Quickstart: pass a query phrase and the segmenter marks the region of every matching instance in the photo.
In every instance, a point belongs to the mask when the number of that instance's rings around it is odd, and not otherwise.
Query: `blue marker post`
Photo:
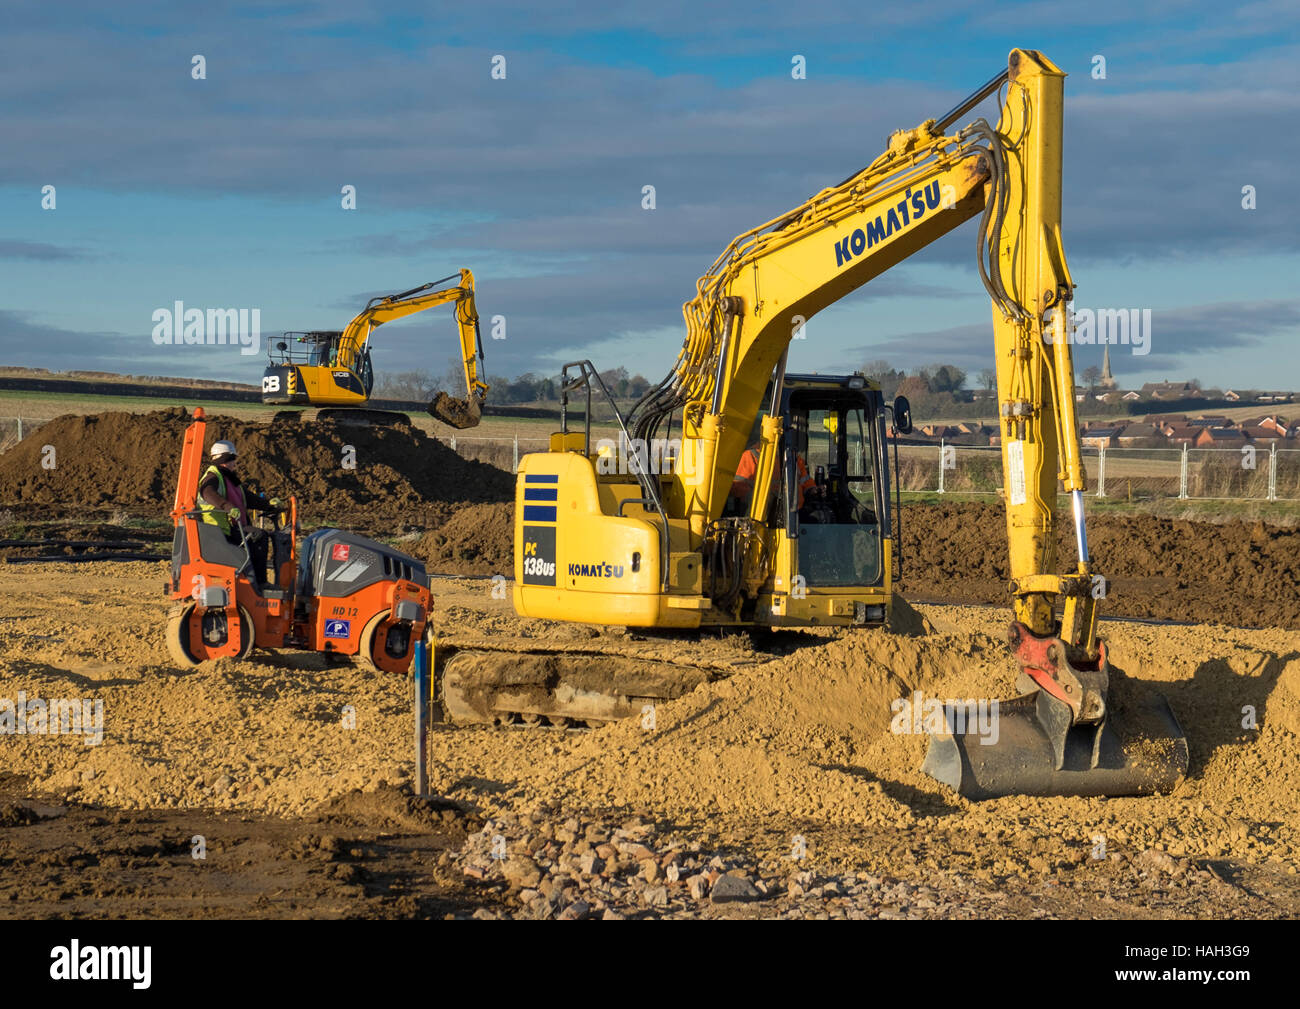
[[[416,756],[415,765],[415,794],[422,797],[426,795],[428,790],[426,759],[427,725],[431,655],[431,650],[422,638],[416,642],[413,659],[414,675],[414,712]]]

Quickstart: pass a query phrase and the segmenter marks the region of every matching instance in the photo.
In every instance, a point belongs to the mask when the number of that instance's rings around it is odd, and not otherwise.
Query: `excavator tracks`
[[[629,641],[623,654],[620,646],[599,648],[579,642],[543,642],[536,639],[500,639],[442,642],[435,647],[435,684],[444,719],[454,723],[541,726],[568,728],[594,727],[624,718],[646,716],[648,707],[681,697],[705,683],[730,676],[738,670],[768,662],[777,656],[760,652],[738,653],[738,648],[720,642],[694,643],[699,647],[685,651],[692,661],[636,653],[636,645]]]

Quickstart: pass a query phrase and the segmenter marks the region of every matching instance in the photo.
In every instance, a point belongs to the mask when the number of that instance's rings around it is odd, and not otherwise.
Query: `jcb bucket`
[[[944,705],[944,725],[932,733],[923,771],[971,800],[1016,794],[1042,796],[1128,796],[1170,792],[1184,778],[1189,764],[1186,737],[1166,699],[1156,692],[1140,692],[1138,683],[1116,678],[1107,663],[1104,646],[1095,668],[1078,670],[1062,658],[1065,646],[1059,639],[1023,639],[1024,628],[1013,628],[1012,643],[1023,662],[1028,654],[1044,657],[1020,676],[1017,686],[1025,693],[1009,701],[994,702],[977,720],[964,702]]]
[[[481,418],[481,405],[476,399],[458,399],[440,391],[429,405],[428,411],[432,416],[457,429],[465,429],[477,426]]]

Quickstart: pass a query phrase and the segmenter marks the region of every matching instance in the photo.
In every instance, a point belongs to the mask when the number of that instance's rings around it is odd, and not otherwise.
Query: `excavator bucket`
[[[431,415],[452,427],[459,429],[465,429],[477,426],[481,418],[481,403],[474,398],[464,399],[455,398],[444,392],[439,392],[429,405],[428,411]]]
[[[976,711],[977,701],[945,703],[941,725],[933,726],[922,771],[972,800],[1015,794],[1041,796],[1129,796],[1171,792],[1186,775],[1189,757],[1186,737],[1165,697],[1110,669],[1103,644],[1095,668],[1076,668],[1063,658],[1066,646],[1058,639],[1032,641],[1043,660],[1021,674],[1016,687],[1024,692],[1013,700],[990,702],[988,710]],[[1013,624],[1012,647],[1020,645],[1027,632]],[[1042,675],[1043,667],[1051,667],[1050,683]],[[1026,649],[1021,646],[1016,653],[1024,664]]]

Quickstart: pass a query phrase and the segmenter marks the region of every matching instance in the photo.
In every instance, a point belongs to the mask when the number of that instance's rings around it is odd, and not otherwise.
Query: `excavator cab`
[[[889,610],[891,537],[888,474],[884,452],[885,405],[879,389],[861,376],[786,375],[780,385],[781,442],[774,461],[772,505],[767,511],[768,525],[777,532],[766,546],[773,560],[771,577],[756,593],[755,615],[779,625],[835,624],[878,625],[887,621]]]
[[[803,590],[819,587],[879,586],[883,580],[882,528],[887,528],[888,497],[884,490],[885,471],[881,463],[883,400],[860,377],[786,376],[781,399],[782,435],[771,478],[772,504],[767,510],[767,525],[790,540],[791,581]],[[753,512],[751,500],[738,496],[724,513],[724,517],[736,517]],[[757,444],[765,414],[755,422],[751,444]]]
[[[878,493],[879,485],[877,415],[864,390],[795,389],[787,399],[782,475],[783,523],[799,541],[800,570],[810,581],[845,578],[851,583],[875,584],[880,574],[879,513],[882,508]]]
[[[305,332],[285,332],[268,352],[269,362],[262,379],[262,402],[276,405],[306,405],[328,401],[337,405],[361,405],[368,399],[373,389],[374,378],[369,345],[351,353],[342,343],[343,331],[309,331]]]

